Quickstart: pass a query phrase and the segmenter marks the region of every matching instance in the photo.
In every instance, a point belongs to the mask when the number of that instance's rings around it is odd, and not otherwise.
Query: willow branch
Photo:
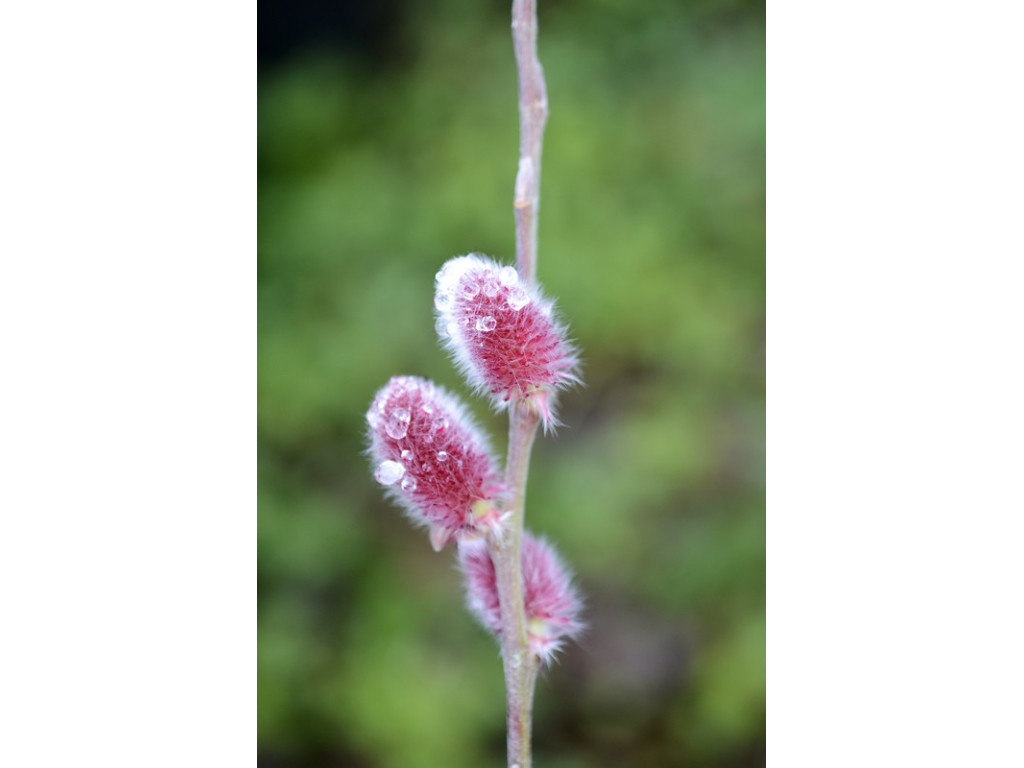
[[[521,551],[525,513],[525,498],[530,456],[540,417],[526,401],[517,401],[510,408],[509,441],[505,481],[511,495],[508,522],[505,535],[489,542],[496,573],[502,624],[501,644],[507,697],[507,756],[509,768],[530,768],[532,710],[539,660],[529,646],[524,608]],[[538,217],[542,140],[547,117],[547,98],[544,77],[537,55],[536,0],[512,0],[512,35],[517,69],[520,127],[520,148],[514,195],[516,258],[518,274],[525,283],[536,279]]]

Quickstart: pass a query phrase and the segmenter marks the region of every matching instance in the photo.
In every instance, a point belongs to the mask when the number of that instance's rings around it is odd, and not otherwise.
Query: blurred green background
[[[543,161],[539,280],[558,305],[583,353],[585,387],[562,395],[564,429],[535,446],[526,524],[553,541],[577,573],[590,629],[538,683],[534,745],[537,768],[600,766],[745,766],[765,763],[764,321],[765,55],[763,5],[729,2],[540,1],[540,47],[551,107]],[[470,397],[436,342],[432,319],[433,275],[449,256],[476,250],[514,262],[511,198],[518,143],[515,79],[506,2],[320,3],[261,5],[258,126],[259,310],[258,742],[262,766],[499,766],[504,760],[504,696],[497,645],[466,613],[451,548],[440,555],[383,498],[363,454],[363,416],[376,390],[394,373],[427,376],[464,395],[503,452],[507,422]]]

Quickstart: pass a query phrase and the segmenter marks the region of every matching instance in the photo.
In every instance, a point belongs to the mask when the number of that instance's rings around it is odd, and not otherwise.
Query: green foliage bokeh
[[[543,161],[539,280],[557,303],[583,353],[585,386],[562,396],[563,430],[537,442],[531,472],[526,524],[552,540],[577,573],[591,630],[539,682],[534,754],[538,766],[748,765],[763,762],[765,704],[764,349],[764,28],[760,8],[739,3],[645,4],[594,2],[542,5],[540,49],[552,104]],[[381,496],[363,452],[363,416],[376,390],[394,373],[427,376],[464,395],[501,451],[507,423],[470,396],[436,342],[432,318],[433,275],[447,257],[472,250],[514,261],[511,196],[518,144],[514,67],[506,17],[473,3],[438,3],[408,19],[406,61],[378,71],[328,50],[312,51],[261,77],[259,112],[259,585],[259,753],[267,765],[474,766],[503,764],[504,693],[496,645],[466,614],[451,549],[439,555]]]

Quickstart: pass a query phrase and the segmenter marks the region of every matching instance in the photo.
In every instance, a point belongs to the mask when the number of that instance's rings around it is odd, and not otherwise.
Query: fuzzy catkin
[[[545,663],[550,663],[565,641],[578,635],[583,626],[579,619],[581,601],[572,583],[571,575],[550,543],[523,532],[521,556],[525,615],[527,625],[527,635],[531,650]],[[468,541],[459,545],[459,561],[465,584],[467,604],[470,610],[484,627],[498,636],[502,629],[496,571],[489,552],[482,542]]]
[[[429,528],[432,546],[439,550],[451,540],[477,536],[500,527],[498,501],[503,495],[503,485],[486,439],[459,400],[428,380],[409,376],[395,376],[378,392],[367,414],[369,452],[375,467],[374,476],[414,522]]]
[[[536,285],[523,283],[512,266],[504,266],[477,253],[450,259],[436,275],[435,303],[438,334],[460,370],[475,390],[491,396],[494,406],[501,410],[516,400],[525,400],[541,415],[546,429],[558,423],[554,413],[554,395],[559,390],[578,382],[578,355],[568,340],[565,327],[555,319],[552,302],[544,297]]]

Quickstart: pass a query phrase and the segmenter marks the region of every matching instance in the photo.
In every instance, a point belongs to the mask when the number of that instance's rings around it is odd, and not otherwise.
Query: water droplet
[[[385,430],[389,437],[396,440],[404,438],[408,431],[411,414],[408,408],[401,407],[395,409],[391,414],[385,426]]]
[[[401,485],[402,490],[408,492],[412,492],[416,490],[417,486],[417,481],[411,476],[406,475],[402,480]]]
[[[375,430],[379,427],[380,421],[380,415],[375,409],[371,409],[366,415],[367,420],[371,428]]]
[[[442,450],[436,454],[437,461],[441,463],[447,462],[449,455],[447,452]]]
[[[494,330],[496,326],[496,322],[495,318],[488,316],[477,319],[475,327],[477,331],[486,332]]]
[[[429,414],[433,414],[434,410],[433,406],[428,403],[421,404],[421,409],[424,413]]]
[[[499,272],[499,280],[502,285],[511,286],[515,284],[518,280],[518,275],[516,269],[510,266],[503,266]]]
[[[374,475],[377,482],[383,485],[388,486],[392,485],[400,479],[405,473],[405,468],[400,463],[392,461],[383,461],[377,468]]]
[[[457,334],[458,328],[458,324],[454,321],[450,321],[447,325],[445,329],[446,332],[449,337],[453,337]]]
[[[499,283],[490,277],[484,282],[483,291],[484,295],[490,298],[494,298],[499,292]]]
[[[428,473],[432,471],[432,466],[428,463],[424,462],[421,468],[424,473]]]
[[[529,303],[530,299],[527,293],[520,288],[518,288],[510,292],[507,301],[508,305],[515,311],[519,311]]]
[[[463,296],[467,299],[473,299],[479,294],[480,290],[479,284],[471,280],[463,285],[461,289],[462,296]]]
[[[439,317],[435,322],[435,330],[439,338],[444,339],[449,337],[450,333],[448,329],[451,323],[446,323],[443,317]]]
[[[445,290],[438,290],[435,296],[435,301],[434,299],[435,306],[439,311],[444,312],[450,309],[454,298]]]
[[[401,451],[401,456],[402,460],[406,462],[410,462],[413,456],[412,450],[406,449]]]
[[[432,425],[432,430],[435,432],[440,432],[446,430],[449,426],[449,421],[446,417],[441,417],[434,421]]]

